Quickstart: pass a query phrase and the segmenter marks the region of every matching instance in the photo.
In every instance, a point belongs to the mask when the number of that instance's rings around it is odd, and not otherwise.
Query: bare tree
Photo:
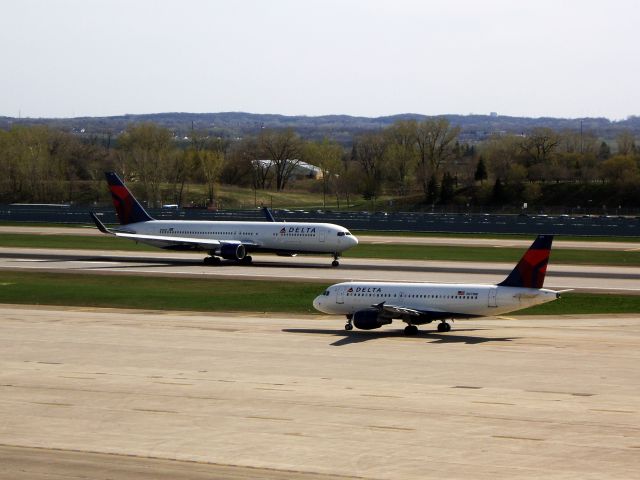
[[[618,147],[618,154],[623,155],[630,155],[636,152],[635,138],[633,134],[630,130],[625,130],[617,135],[616,139]]]
[[[266,130],[262,131],[259,140],[262,149],[270,161],[275,174],[276,188],[279,191],[284,189],[289,181],[293,172],[299,163],[302,152],[302,143],[299,137],[291,128],[283,130]]]
[[[387,146],[387,140],[382,132],[361,135],[355,140],[352,152],[353,158],[360,166],[363,174],[363,196],[367,199],[375,198],[379,193],[381,189],[385,171],[384,170],[385,157]]]
[[[227,145],[222,139],[213,137],[213,138],[203,132],[192,132],[191,139],[191,144],[188,150],[188,156],[191,164],[199,174],[199,178],[204,181],[207,189],[207,202],[210,207],[217,201],[217,185],[224,165],[225,153]]]
[[[403,196],[407,194],[410,173],[416,161],[417,156],[416,137],[417,123],[412,120],[408,121],[399,121],[390,126],[385,132],[389,139],[389,145],[387,150],[390,166],[390,175],[391,179],[397,186],[397,190],[399,195]]]
[[[521,148],[527,157],[530,165],[541,164],[547,164],[555,153],[560,143],[560,136],[553,130],[549,128],[537,128],[524,138],[521,144]]]
[[[459,127],[452,127],[447,119],[442,118],[433,120],[425,120],[416,125],[415,139],[418,153],[417,175],[421,183],[425,198],[430,196],[430,188],[429,183],[432,177],[437,176],[441,167],[452,155],[456,140],[460,131]]]
[[[344,151],[340,145],[325,138],[319,142],[311,142],[306,145],[306,157],[310,163],[320,168],[322,176],[323,206],[326,209],[326,196],[328,192],[331,181],[338,173],[342,166],[341,159]]]
[[[119,139],[119,143],[134,171],[136,178],[142,183],[144,196],[151,205],[158,205],[160,201],[160,187],[165,169],[167,158],[173,146],[171,133],[166,129],[151,123],[143,123],[129,128]]]

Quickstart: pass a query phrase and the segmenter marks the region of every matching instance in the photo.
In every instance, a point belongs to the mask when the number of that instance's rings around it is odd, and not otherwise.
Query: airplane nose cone
[[[316,310],[320,310],[321,304],[322,306],[321,296],[319,296],[315,298],[313,302],[313,306]]]
[[[350,237],[353,244],[353,246],[359,245],[357,244],[359,243],[357,237],[353,236],[355,235],[350,235],[352,236]]]

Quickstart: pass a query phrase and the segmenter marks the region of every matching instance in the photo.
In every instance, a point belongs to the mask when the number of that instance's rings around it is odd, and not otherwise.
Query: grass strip
[[[0,276],[0,303],[44,305],[83,306],[167,310],[186,310],[210,312],[217,311],[243,311],[297,313],[310,313],[314,310],[311,302],[323,289],[323,285],[315,283],[242,280],[169,278],[105,275],[66,274],[33,272],[21,272],[1,271]]]
[[[245,280],[162,278],[147,277],[2,271],[0,278],[0,303],[17,304],[123,308],[165,310],[183,310],[209,312],[258,312],[307,314],[316,312],[312,306],[313,299],[322,292],[323,286],[316,283]],[[603,294],[565,293],[560,300],[521,311],[516,314],[556,315],[571,314],[640,313],[640,296]]]
[[[368,258],[414,260],[454,261],[469,262],[503,262],[516,264],[526,250],[524,248],[502,247],[448,246],[432,245],[388,245],[361,244],[345,253],[345,257],[356,258]],[[553,249],[551,255],[551,264],[590,265],[635,266],[640,266],[640,252],[632,251],[562,249]]]
[[[345,253],[345,258],[369,258],[386,259],[485,262],[497,262],[516,263],[524,252],[523,248],[506,247],[502,248],[489,247],[442,246],[420,245],[361,244]],[[0,234],[0,247],[39,248],[114,250],[133,251],[159,251],[157,248],[107,236],[42,235],[22,234]],[[631,266],[640,266],[640,252],[634,251],[583,250],[577,249],[554,249],[551,256],[551,262],[555,264]]]
[[[427,238],[431,237],[440,238],[465,239],[483,239],[506,240],[534,240],[536,234],[511,234],[489,233],[467,233],[445,232],[416,232],[412,231],[356,230],[350,231],[357,236],[377,236],[400,237],[412,237]],[[633,243],[638,242],[638,237],[634,236],[587,236],[565,235],[555,235],[556,240],[581,242],[590,243],[604,242]]]
[[[93,250],[111,250],[134,251],[159,251],[159,249],[154,247],[123,239],[119,239],[108,235],[98,236],[65,235],[51,234],[41,234],[0,233],[0,247],[29,248],[43,248],[84,250],[88,249]]]

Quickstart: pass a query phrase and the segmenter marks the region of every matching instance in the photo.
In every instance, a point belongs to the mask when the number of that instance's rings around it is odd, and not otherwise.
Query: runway
[[[368,244],[430,245],[435,246],[497,247],[513,247],[527,249],[533,240],[533,235],[530,240],[489,238],[418,236],[374,235],[357,235],[359,243]],[[596,238],[583,241],[564,240],[558,235],[554,241],[554,249],[603,250],[626,251],[640,251],[640,242],[623,242],[601,241]],[[46,227],[24,226],[0,226],[0,233],[16,233],[40,235],[63,235],[96,236],[104,235],[94,227]]]
[[[328,257],[302,256],[291,258],[268,255],[255,255],[253,266],[238,265],[234,262],[225,262],[218,266],[206,266],[202,264],[203,254],[164,252],[124,252],[110,251],[0,248],[0,270],[35,271],[120,275],[134,275],[175,277],[307,281],[325,284],[354,280],[367,281],[381,280],[388,281],[413,281],[459,283],[498,283],[513,269],[514,264],[500,263],[385,260],[343,258],[339,268],[332,268]],[[640,294],[640,270],[631,267],[554,265],[552,257],[544,287],[559,289],[573,289],[577,291]]]
[[[341,318],[307,316],[209,315],[169,312],[3,306],[0,310],[0,448],[4,478],[174,478],[333,478],[338,475],[377,479],[635,478],[640,470],[640,316],[526,317],[511,320],[485,319],[455,323],[452,333],[423,332],[418,337],[405,337],[396,329],[344,332]]]

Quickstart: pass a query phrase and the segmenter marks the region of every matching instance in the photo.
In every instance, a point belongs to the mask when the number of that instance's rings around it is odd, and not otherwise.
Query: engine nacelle
[[[373,308],[357,311],[353,315],[353,323],[356,328],[364,330],[368,330],[380,328],[383,325],[389,324],[393,321],[388,318],[381,318],[379,315],[379,310]]]
[[[219,251],[216,251],[216,254],[227,260],[242,260],[246,255],[246,250],[244,245],[239,243],[237,244],[224,244],[220,247]]]

